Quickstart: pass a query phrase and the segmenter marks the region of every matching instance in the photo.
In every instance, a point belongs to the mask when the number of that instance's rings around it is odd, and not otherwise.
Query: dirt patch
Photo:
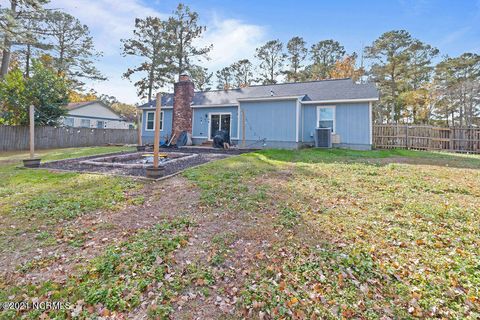
[[[195,236],[191,239],[187,248],[177,253],[176,258],[179,270],[185,269],[188,264],[192,263],[201,265],[211,271],[215,280],[215,284],[209,287],[209,295],[204,295],[193,283],[174,306],[175,310],[173,314],[173,319],[235,319],[244,318],[245,314],[237,307],[246,278],[257,270],[258,266],[268,260],[271,248],[284,240],[288,231],[284,230],[277,225],[278,213],[276,206],[270,206],[266,205],[250,211],[241,211],[218,208],[210,210],[195,211],[193,217],[197,223],[197,227],[194,232]],[[287,175],[291,174],[290,169],[278,174],[270,174],[257,177],[255,181],[248,183],[249,187],[262,185],[275,186]],[[268,203],[280,201],[273,192],[269,192]]]
[[[55,233],[57,245],[41,249],[31,248],[30,252],[24,252],[20,255],[14,252],[2,254],[0,258],[0,267],[7,282],[18,284],[51,280],[58,282],[64,281],[70,273],[74,271],[87,262],[108,246],[125,240],[139,230],[148,228],[167,219],[182,215],[189,215],[194,208],[198,198],[198,192],[194,186],[183,178],[179,177],[175,177],[158,183],[149,183],[140,191],[145,197],[145,202],[139,206],[127,206],[123,209],[118,211],[99,211],[84,215],[74,220],[57,227]],[[76,244],[73,240],[81,243]]]

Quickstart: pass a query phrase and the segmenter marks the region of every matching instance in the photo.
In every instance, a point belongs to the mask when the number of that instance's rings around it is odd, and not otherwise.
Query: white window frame
[[[145,131],[154,131],[156,122],[155,115],[156,112],[154,111],[146,111],[145,116]],[[148,129],[148,115],[149,113],[153,114],[153,127],[152,129]],[[160,111],[160,131],[163,131],[164,113],[164,111]]]
[[[91,119],[89,119],[81,118],[80,121],[80,127],[85,128],[90,128],[91,126]],[[88,126],[84,126],[83,123],[84,122],[85,122],[88,121]]]
[[[100,129],[104,129],[106,124],[106,121],[104,120],[97,120],[96,128]],[[103,124],[101,125],[103,126],[99,127],[99,123]]]
[[[229,135],[231,139],[232,137],[231,138],[232,126],[232,119],[233,121],[232,113],[230,112],[210,112],[212,113],[208,113],[208,141],[212,141],[214,140],[210,138],[211,136],[211,116],[214,115],[220,115],[218,116],[225,115],[229,115],[230,117],[230,124]]]
[[[336,106],[332,105],[326,105],[324,106],[317,106],[317,116],[316,127],[318,127],[321,119],[320,118],[320,109],[325,108],[329,108],[333,109],[333,129],[332,134],[335,134],[336,132]]]

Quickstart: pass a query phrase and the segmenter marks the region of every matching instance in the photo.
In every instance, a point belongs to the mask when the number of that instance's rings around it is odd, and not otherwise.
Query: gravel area
[[[178,172],[190,167],[202,164],[208,162],[252,151],[250,150],[228,150],[201,148],[161,148],[159,152],[168,153],[195,154],[198,156],[179,158],[175,159],[175,161],[165,164],[164,177]],[[97,164],[90,164],[85,160],[90,160],[94,161],[98,158],[103,158],[107,155],[95,155],[97,156],[84,157],[43,163],[40,168],[48,168],[52,169],[73,171],[80,172],[98,172],[118,175],[146,177],[146,168],[141,168],[130,167],[124,166],[120,167],[110,166],[100,166]],[[135,153],[137,152],[119,152],[121,153],[109,154],[107,156],[118,155],[126,155]]]

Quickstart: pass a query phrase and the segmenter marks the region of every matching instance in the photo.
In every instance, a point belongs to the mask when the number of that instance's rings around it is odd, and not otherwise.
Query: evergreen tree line
[[[152,99],[151,93],[174,81],[177,75],[186,72],[192,76],[197,90],[211,90],[215,84],[217,89],[222,90],[245,87],[254,84],[264,84],[346,78],[359,82],[371,81],[377,84],[381,98],[374,108],[375,123],[400,123],[463,126],[480,125],[480,56],[475,53],[465,53],[457,57],[441,56],[438,49],[414,37],[404,29],[386,32],[364,49],[360,60],[357,52],[348,53],[342,44],[332,39],[323,40],[309,46],[301,36],[295,36],[285,44],[278,39],[269,41],[255,50],[253,60],[243,58],[213,73],[201,65],[213,46],[198,48],[194,46],[194,40],[201,37],[207,27],[198,25],[198,14],[181,4],[172,16],[165,21],[155,17],[137,19],[133,38],[124,40],[124,55],[141,56],[144,60],[137,68],[128,69],[124,76],[128,78],[137,72],[145,76],[135,83],[140,98]]]
[[[320,41],[308,47],[303,38],[296,36],[289,40],[286,46],[279,40],[269,41],[257,49],[255,53],[256,65],[247,59],[242,59],[216,72],[217,89],[239,88],[255,84],[272,84],[282,82],[290,82],[348,78],[358,82],[370,81],[376,83],[381,97],[379,102],[374,107],[375,123],[394,123],[427,124],[458,126],[480,126],[480,55],[473,53],[465,53],[457,57],[440,56],[439,50],[413,37],[406,30],[393,30],[385,33],[364,49],[360,63],[355,52],[348,54],[343,46],[333,39]]]
[[[49,0],[8,0],[8,6],[0,8],[0,124],[15,125],[26,125],[28,121],[28,107],[33,104],[36,108],[35,122],[40,125],[54,125],[58,123],[58,119],[65,114],[66,110],[62,107],[68,103],[72,94],[81,93],[84,89],[85,79],[102,80],[107,80],[95,66],[95,62],[102,54],[95,49],[88,27],[71,15],[58,10],[51,10],[44,8]]]
[[[95,49],[89,28],[72,15],[58,10],[50,10],[45,8],[46,0],[9,0],[10,7],[0,8],[0,34],[2,38],[0,42],[1,58],[0,77],[4,78],[12,69],[20,69],[23,73],[25,78],[29,78],[33,59],[39,60],[47,67],[55,71],[57,75],[66,79],[71,90],[82,90],[85,79],[102,80],[107,80],[96,67],[95,63],[102,54]]]
[[[360,60],[357,52],[348,53],[342,44],[333,39],[323,40],[310,45],[300,36],[293,37],[285,44],[278,40],[270,40],[252,52],[254,59],[243,58],[213,73],[203,66],[213,45],[201,46],[196,45],[207,28],[199,24],[199,15],[184,4],[179,4],[171,16],[164,19],[157,17],[136,18],[133,28],[133,36],[122,40],[122,53],[124,57],[134,56],[141,62],[123,72],[123,77],[134,82],[139,99],[151,100],[155,92],[165,89],[183,73],[189,73],[195,83],[197,90],[210,90],[214,85],[221,90],[245,87],[254,84],[264,84],[346,78],[359,82],[371,81],[376,83],[382,97],[373,109],[376,123],[400,123],[454,125],[467,126],[480,125],[480,56],[475,53],[465,53],[457,57],[441,56],[438,49],[413,37],[405,29],[386,32],[364,49]],[[120,104],[125,113],[133,113],[134,109],[125,104],[121,104],[113,97],[101,95],[93,91],[85,92],[84,83],[86,79],[102,80],[106,79],[94,65],[101,55],[95,48],[88,28],[72,15],[56,10],[45,9],[46,0],[9,0],[10,7],[0,8],[1,64],[0,68],[1,86],[11,88],[0,92],[11,92],[20,73],[25,81],[33,77],[35,71],[42,68],[64,81],[68,92],[68,100],[100,99],[111,105]],[[24,107],[5,96],[2,100],[3,115]]]

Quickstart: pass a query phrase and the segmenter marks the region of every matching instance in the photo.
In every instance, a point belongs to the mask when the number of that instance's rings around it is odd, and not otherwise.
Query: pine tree
[[[2,51],[2,60],[0,70],[0,78],[5,76],[8,72],[12,53],[11,49],[13,45],[20,44],[25,42],[24,37],[31,35],[24,27],[21,22],[38,12],[42,12],[44,4],[48,3],[48,0],[9,0],[10,7],[0,9],[0,33],[3,37],[3,41],[0,42],[0,48]]]
[[[171,73],[179,78],[182,73],[191,72],[191,70],[201,59],[205,59],[212,48],[212,45],[201,48],[196,47],[194,43],[206,30],[206,27],[198,25],[198,13],[191,11],[189,7],[180,3],[173,14],[173,16],[168,19],[167,26],[167,38],[172,50],[170,54],[172,63]]]
[[[152,99],[153,91],[158,89],[165,85],[171,79],[168,75],[171,70],[170,58],[166,55],[171,51],[168,43],[166,40],[166,23],[156,17],[148,17],[144,19],[135,19],[135,27],[132,38],[122,40],[123,46],[123,56],[132,56],[141,57],[143,60],[139,65],[133,68],[129,68],[123,75],[126,79],[132,79],[132,75],[143,74],[143,77],[134,84],[137,89],[138,96],[142,99],[147,98],[150,102]]]
[[[243,59],[234,63],[229,67],[233,75],[234,85],[235,87],[240,88],[250,86],[253,81],[254,81],[253,76],[253,64],[247,59]]]
[[[302,65],[306,58],[308,53],[308,51],[306,47],[306,43],[302,37],[297,36],[290,39],[287,45],[287,49],[288,53],[287,57],[289,61],[290,69],[285,72],[287,76],[287,80],[297,82],[302,78],[301,70],[303,66]]]
[[[444,109],[438,111],[447,119],[451,116],[451,125],[469,126],[473,125],[480,114],[480,55],[472,53],[465,53],[460,56],[455,58],[447,57],[436,66],[436,71],[435,78],[438,83],[439,89],[442,93]]]
[[[217,84],[217,89],[222,90],[227,90],[232,88],[233,76],[232,72],[231,67],[224,67],[223,69],[219,70],[216,72]]]
[[[24,69],[24,75],[28,78],[30,75],[32,60],[44,52],[47,52],[52,49],[52,45],[48,41],[48,37],[50,33],[45,23],[46,12],[31,13],[29,16],[21,20],[21,23],[25,31],[25,33],[22,39],[22,43],[17,43],[16,46],[20,48],[15,51],[16,56]]]
[[[346,53],[344,47],[337,41],[331,39],[329,40],[324,40],[312,45],[310,52],[313,62],[313,63],[308,69],[310,76],[309,76],[311,80],[320,80],[329,78],[330,72],[334,66],[335,62],[342,59]]]
[[[286,54],[283,53],[283,44],[278,39],[269,41],[262,46],[256,49],[256,56],[260,61],[260,65],[259,65],[261,80],[264,84],[273,84],[277,83],[277,78],[282,72],[283,65],[286,57]]]
[[[193,66],[190,71],[190,74],[195,86],[195,89],[201,91],[207,91],[211,89],[211,82],[213,75],[213,73],[209,73],[207,68],[206,68],[199,66]]]
[[[58,11],[48,12],[46,20],[47,26],[52,39],[52,50],[53,64],[58,74],[64,76],[70,81],[73,88],[81,88],[84,84],[82,79],[103,80],[107,80],[94,65],[95,60],[101,56],[101,53],[97,52],[94,47],[93,40],[86,25],[82,25],[79,20],[69,14]]]
[[[404,29],[399,31],[390,31],[383,34],[369,46],[365,48],[365,57],[373,61],[370,72],[371,79],[378,84],[383,99],[377,107],[381,109],[378,115],[383,119],[389,118],[392,123],[400,121],[401,103],[398,96],[407,88],[408,74],[408,63],[410,56],[409,49],[413,42],[411,35]],[[390,115],[387,114],[390,110]]]

